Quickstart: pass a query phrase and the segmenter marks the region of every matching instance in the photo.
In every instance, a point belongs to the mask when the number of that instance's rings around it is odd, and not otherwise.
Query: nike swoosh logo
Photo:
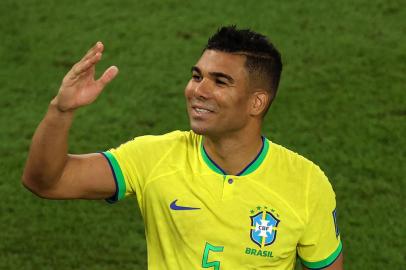
[[[200,208],[193,207],[181,206],[180,206],[175,203],[179,200],[175,199],[170,205],[170,208],[173,210],[199,210]]]

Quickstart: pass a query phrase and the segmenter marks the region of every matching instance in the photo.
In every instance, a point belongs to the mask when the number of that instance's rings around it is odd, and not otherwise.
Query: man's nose
[[[197,85],[194,90],[194,94],[196,98],[205,99],[206,99],[210,98],[211,92],[210,88],[211,90],[210,82],[207,78],[203,78]]]

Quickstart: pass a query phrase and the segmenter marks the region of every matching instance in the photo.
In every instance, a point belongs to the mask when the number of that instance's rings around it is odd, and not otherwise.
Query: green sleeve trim
[[[339,245],[337,248],[330,256],[323,260],[318,262],[308,262],[304,260],[301,257],[302,264],[308,268],[311,269],[322,269],[332,264],[338,257],[342,251],[342,244],[340,240]]]
[[[106,152],[102,152],[102,153],[106,158],[108,160],[110,167],[112,171],[116,186],[116,191],[115,195],[110,198],[107,199],[107,202],[113,203],[124,198],[125,196],[126,190],[126,186],[123,174],[118,162],[112,153],[111,153],[107,151]]]

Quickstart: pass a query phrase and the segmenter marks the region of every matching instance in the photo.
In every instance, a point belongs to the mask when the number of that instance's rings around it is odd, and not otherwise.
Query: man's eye
[[[200,81],[201,79],[202,78],[198,75],[192,75],[192,79],[195,81]]]
[[[226,82],[225,82],[221,80],[218,80],[217,78],[216,83],[217,84],[222,85],[226,85]]]

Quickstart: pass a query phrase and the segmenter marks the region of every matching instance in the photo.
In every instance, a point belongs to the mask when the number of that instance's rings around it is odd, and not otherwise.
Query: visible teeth
[[[206,113],[211,111],[204,109],[196,108],[196,111],[202,113]]]

